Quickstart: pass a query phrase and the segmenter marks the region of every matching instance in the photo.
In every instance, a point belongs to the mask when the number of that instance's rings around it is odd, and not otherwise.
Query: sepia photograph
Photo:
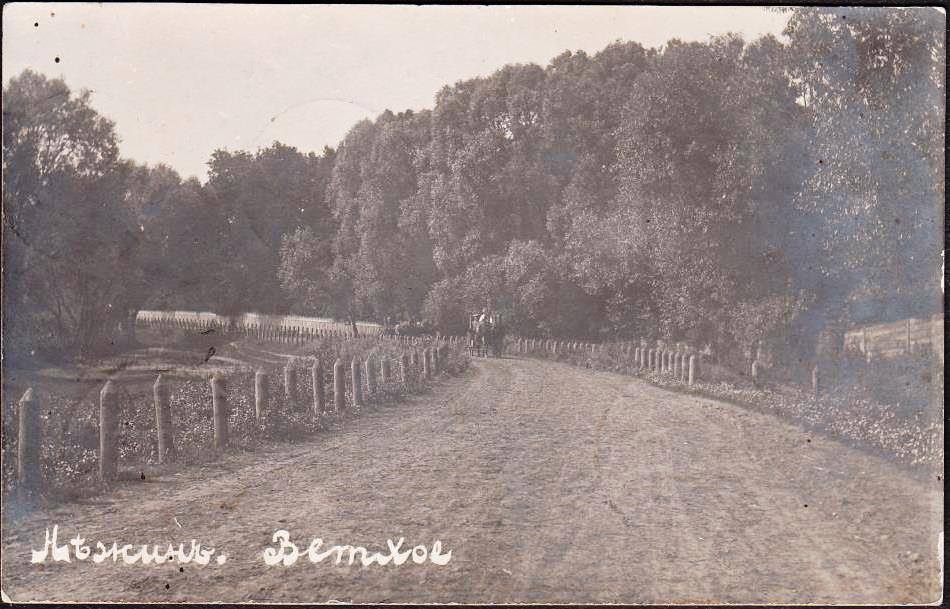
[[[946,14],[943,8],[898,6],[234,4],[13,2],[2,11],[2,405],[0,440],[0,595],[5,603],[306,604],[940,605],[944,594],[944,365]]]

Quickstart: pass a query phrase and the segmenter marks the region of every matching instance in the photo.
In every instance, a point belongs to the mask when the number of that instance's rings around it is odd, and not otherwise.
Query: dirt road
[[[4,527],[2,588],[12,600],[408,602],[847,603],[931,602],[939,598],[938,534],[942,527],[942,482],[912,480],[891,464],[827,439],[811,436],[786,422],[723,403],[671,393],[630,378],[539,361],[508,359],[480,361],[466,376],[444,382],[429,394],[347,423],[344,429],[303,444],[285,444],[146,482],[128,483],[96,502],[63,506]],[[198,541],[228,555],[225,565],[150,565],[79,562],[30,565],[30,549],[41,549],[45,528],[58,523],[61,543],[79,533],[91,541],[143,544]],[[292,566],[265,566],[261,554],[277,529],[285,529],[303,550],[313,537],[387,553],[387,539],[405,538],[403,549],[440,540],[450,562],[361,567],[300,559]]]

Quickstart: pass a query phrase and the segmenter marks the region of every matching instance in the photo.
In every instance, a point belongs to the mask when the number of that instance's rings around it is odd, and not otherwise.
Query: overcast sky
[[[277,139],[307,152],[336,145],[355,121],[390,110],[431,108],[435,94],[443,85],[492,72],[505,64],[534,62],[543,65],[564,50],[596,52],[617,39],[637,41],[651,48],[671,39],[704,40],[711,36],[733,31],[751,39],[766,33],[780,34],[787,17],[760,8],[612,6],[561,7],[401,6],[184,5],[23,3],[3,6],[3,82],[28,67],[52,77],[63,77],[71,89],[92,89],[94,108],[115,121],[123,155],[148,164],[166,163],[185,175],[206,179],[206,162],[215,148],[255,150]]]

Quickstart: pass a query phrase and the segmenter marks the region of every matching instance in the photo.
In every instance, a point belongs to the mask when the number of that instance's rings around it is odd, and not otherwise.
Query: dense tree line
[[[183,180],[167,166],[143,167],[119,158],[113,125],[90,107],[88,93],[72,94],[64,83],[28,71],[12,79],[4,91],[4,316],[7,347],[83,355],[114,339],[139,307],[170,307],[235,312],[321,314],[349,320],[426,319],[443,332],[460,332],[469,312],[487,305],[501,310],[519,333],[584,338],[662,338],[746,354],[765,343],[786,357],[810,356],[821,331],[939,311],[943,216],[944,26],[938,11],[892,9],[792,8],[784,43],[770,36],[748,43],[733,35],[693,44],[672,39],[660,50],[620,41],[595,54],[565,52],[546,65],[508,65],[489,76],[457,82],[438,91],[432,110],[384,114],[355,125],[336,148],[308,154],[278,143],[254,153],[217,150],[210,159],[208,181]]]

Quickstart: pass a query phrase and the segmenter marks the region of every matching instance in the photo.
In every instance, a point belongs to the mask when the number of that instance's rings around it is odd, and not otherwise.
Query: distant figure
[[[470,346],[475,354],[485,355],[488,347],[488,335],[491,328],[491,318],[487,308],[483,308],[480,313],[475,313],[471,315],[469,331],[470,339]]]

